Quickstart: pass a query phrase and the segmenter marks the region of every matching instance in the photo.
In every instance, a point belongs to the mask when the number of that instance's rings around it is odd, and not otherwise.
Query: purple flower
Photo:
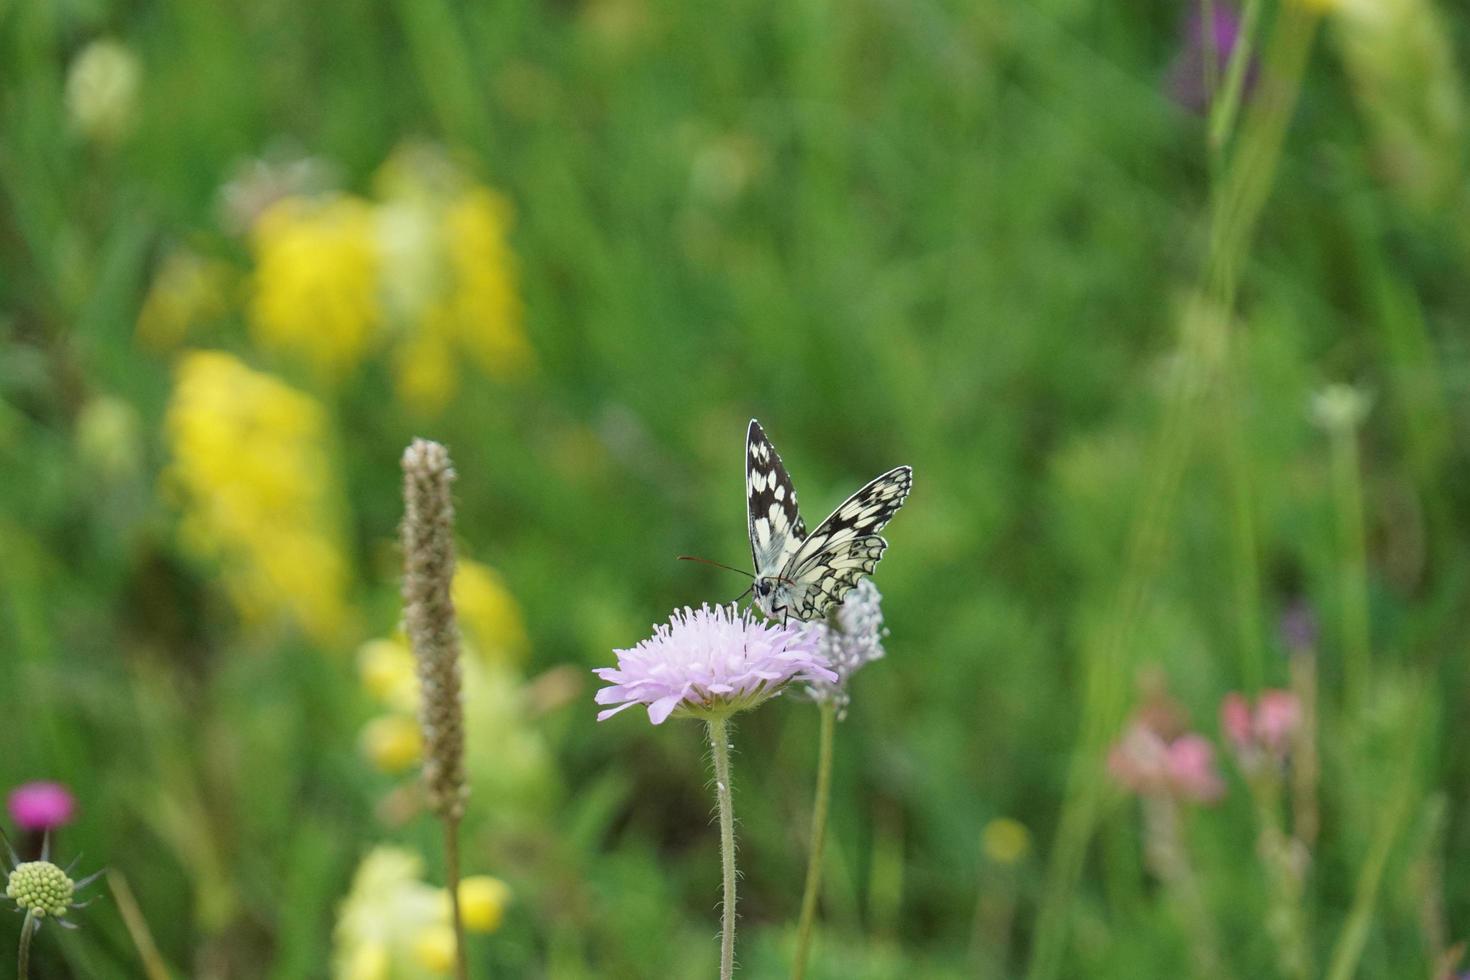
[[[871,580],[864,578],[846,597],[842,605],[837,609],[833,623],[815,625],[810,629],[820,637],[819,653],[824,661],[837,675],[836,683],[818,679],[809,686],[809,693],[816,701],[830,701],[843,711],[849,700],[847,685],[851,675],[867,663],[884,657],[883,639],[887,636],[881,605],[881,595]]]
[[[38,781],[23,784],[11,791],[7,800],[9,813],[15,824],[25,831],[45,831],[63,826],[72,820],[75,810],[75,801],[73,795],[63,784],[49,781]]]
[[[1222,84],[1233,52],[1240,38],[1241,22],[1236,10],[1225,0],[1215,0],[1211,19],[1213,31],[1207,31],[1202,9],[1197,5],[1186,23],[1181,49],[1169,69],[1167,86],[1174,101],[1192,112],[1205,113],[1209,107],[1207,60],[1213,57],[1215,67],[1214,76],[1216,85]],[[1254,80],[1256,66],[1253,57],[1246,67],[1242,94],[1249,91]],[[1213,52],[1209,49],[1213,34]]]
[[[837,682],[837,675],[825,666],[818,651],[818,634],[797,624],[782,627],[757,623],[732,605],[675,611],[667,625],[657,626],[653,636],[626,650],[616,650],[618,665],[593,671],[611,685],[596,692],[596,703],[618,705],[598,714],[599,722],[637,704],[646,704],[651,723],[660,724],[674,713],[712,719],[753,707],[776,694],[791,680]]]
[[[1315,649],[1319,630],[1315,614],[1311,605],[1305,599],[1298,599],[1291,602],[1282,614],[1279,623],[1279,630],[1282,640],[1288,651],[1294,654],[1311,654]]]

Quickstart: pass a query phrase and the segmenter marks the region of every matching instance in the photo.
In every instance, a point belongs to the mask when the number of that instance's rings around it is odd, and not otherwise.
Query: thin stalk
[[[20,937],[18,963],[18,980],[29,980],[29,965],[31,941],[39,925],[39,919],[31,912],[27,912]]]
[[[1260,0],[1247,0],[1244,7],[1236,44],[1227,63],[1223,84],[1218,99],[1212,98],[1209,104],[1209,143],[1214,153],[1221,153],[1229,139],[1241,103],[1246,73],[1254,50],[1254,36],[1261,6]]]
[[[1331,433],[1331,465],[1338,518],[1340,558],[1340,600],[1341,626],[1345,649],[1344,663],[1345,685],[1348,705],[1361,705],[1367,693],[1371,658],[1370,653],[1363,504],[1356,427],[1342,426]]]
[[[721,843],[723,895],[720,980],[729,980],[733,976],[736,898],[736,869],[727,723],[723,717],[708,722],[715,776]]]
[[[1350,980],[1354,977],[1368,937],[1380,888],[1392,849],[1409,814],[1413,800],[1411,789],[1413,765],[1406,765],[1397,791],[1383,818],[1376,837],[1359,873],[1353,905],[1334,950],[1327,976],[1328,980]]]
[[[447,815],[443,820],[445,845],[446,885],[450,896],[452,925],[454,931],[456,956],[455,967],[457,980],[468,980],[466,945],[459,897],[460,866],[458,820]]]
[[[793,980],[803,980],[809,955],[818,895],[820,891],[822,862],[825,844],[826,828],[829,807],[836,708],[830,701],[822,701],[819,706],[820,714],[819,756],[816,788],[812,819],[808,866],[800,916],[797,943],[792,975]]]
[[[1252,472],[1246,445],[1245,421],[1240,392],[1248,364],[1242,349],[1244,338],[1239,338],[1226,353],[1219,392],[1224,460],[1231,504],[1231,547],[1237,634],[1242,677],[1247,690],[1257,693],[1263,685],[1264,673],[1261,654],[1260,576]]]
[[[131,889],[122,873],[114,869],[108,871],[106,877],[125,925],[143,964],[147,980],[170,980],[171,974],[164,962],[141,910]]]

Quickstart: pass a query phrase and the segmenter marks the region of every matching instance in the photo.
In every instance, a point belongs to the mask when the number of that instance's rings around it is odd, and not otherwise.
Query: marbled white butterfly
[[[781,459],[756,419],[749,423],[746,447],[746,482],[749,534],[755,570],[754,602],[769,618],[809,621],[823,618],[830,607],[841,602],[863,575],[872,573],[888,545],[879,533],[903,503],[912,486],[912,469],[902,465],[877,477],[853,494],[809,535],[798,511],[796,492]]]

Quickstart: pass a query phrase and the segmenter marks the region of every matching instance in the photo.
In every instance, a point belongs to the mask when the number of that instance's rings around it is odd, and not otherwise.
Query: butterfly
[[[903,504],[912,486],[912,467],[900,466],[882,474],[858,490],[808,534],[798,510],[796,490],[778,454],[757,420],[749,421],[745,453],[748,528],[754,565],[753,602],[771,619],[811,621],[823,618],[866,575],[872,573],[888,545],[879,533]]]

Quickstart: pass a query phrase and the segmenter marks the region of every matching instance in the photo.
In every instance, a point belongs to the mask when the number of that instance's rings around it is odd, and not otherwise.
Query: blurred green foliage
[[[122,872],[177,976],[302,978],[327,973],[335,914],[364,853],[395,840],[438,862],[435,830],[358,751],[358,732],[376,709],[352,662],[356,645],[395,630],[399,452],[415,434],[442,440],[455,454],[464,552],[496,568],[523,613],[531,649],[518,670],[524,701],[496,737],[545,740],[544,772],[481,788],[465,870],[501,876],[516,896],[500,933],[472,939],[477,975],[575,977],[711,976],[718,872],[702,734],[692,722],[594,721],[591,673],[677,606],[735,595],[738,580],[672,559],[683,552],[739,563],[745,552],[740,456],[745,420],[758,415],[782,452],[814,520],[867,476],[909,462],[917,480],[877,576],[891,633],[888,658],[860,674],[839,737],[817,977],[1174,977],[1188,971],[1190,938],[1145,867],[1136,807],[1102,782],[1102,749],[1120,727],[1140,667],[1155,665],[1207,735],[1224,692],[1288,683],[1277,617],[1304,601],[1320,620],[1322,824],[1306,898],[1317,965],[1373,977],[1425,976],[1470,915],[1463,714],[1467,680],[1470,237],[1462,76],[1469,20],[1457,9],[1436,30],[1405,32],[1354,9],[1307,15],[1309,60],[1279,162],[1250,139],[1250,115],[1296,84],[1268,54],[1244,92],[1243,140],[1211,152],[1204,122],[1169,97],[1189,12],[1175,2],[1093,6],[1073,2],[696,4],[641,0],[288,3],[0,2],[0,787],[47,777],[70,784],[82,811],[58,845]],[[442,411],[406,406],[387,357],[366,359],[335,385],[252,341],[244,270],[210,330],[183,345],[221,348],[321,401],[352,621],[330,639],[236,611],[215,562],[186,547],[164,424],[180,353],[139,341],[138,313],[168,256],[186,246],[249,270],[250,241],[223,228],[220,190],[243,161],[273,154],[318,160],[343,190],[368,197],[379,165],[415,137],[439,144],[513,207],[509,236],[534,366],[494,379],[471,367]],[[742,851],[742,975],[785,976],[804,863],[818,715],[793,696],[738,720],[734,778]],[[1235,976],[1272,975],[1251,803],[1235,772],[1223,804],[1194,812],[1185,830]],[[137,976],[137,952],[109,896],[74,934],[41,934],[39,976]],[[1261,212],[1244,218],[1236,281],[1214,308],[1195,302],[1222,222],[1220,187],[1260,159]],[[101,37],[136,57],[136,92],[89,115],[67,96],[80,54]],[[1311,419],[1312,396],[1330,382],[1350,382],[1373,397],[1363,428],[1336,442]],[[1021,821],[1032,845],[1012,866],[982,856],[982,830],[998,816]],[[1366,597],[1368,673],[1354,681],[1346,666]],[[1291,11],[1264,0],[1259,25],[1279,41]],[[1396,17],[1433,17],[1432,0],[1402,0]],[[4,919],[0,949],[12,948],[20,918]]]

